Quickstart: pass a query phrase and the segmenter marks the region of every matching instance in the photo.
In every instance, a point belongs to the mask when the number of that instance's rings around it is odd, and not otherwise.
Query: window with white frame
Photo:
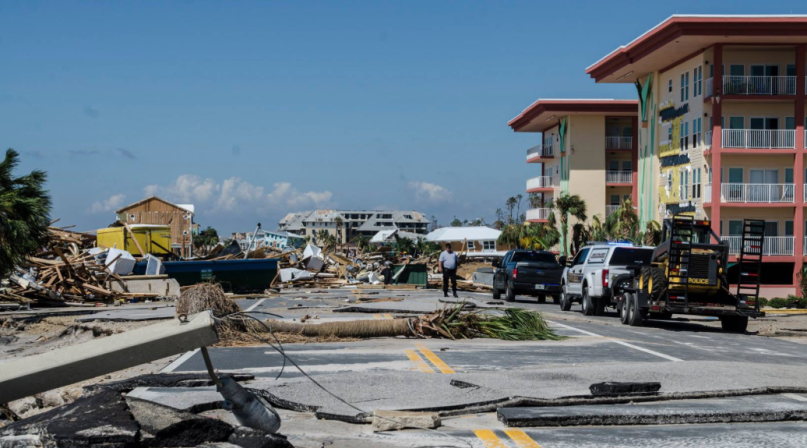
[[[467,244],[467,248],[470,250],[475,250],[475,246],[474,241],[468,241]]]
[[[496,249],[496,241],[482,241],[483,245],[483,250],[490,251],[495,251]]]

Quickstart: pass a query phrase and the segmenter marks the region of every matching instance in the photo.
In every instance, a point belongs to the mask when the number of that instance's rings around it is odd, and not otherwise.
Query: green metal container
[[[426,286],[428,282],[428,267],[424,264],[410,264],[406,265],[394,265],[394,274],[396,274],[405,267],[404,271],[397,279],[396,284],[406,284],[411,285]]]

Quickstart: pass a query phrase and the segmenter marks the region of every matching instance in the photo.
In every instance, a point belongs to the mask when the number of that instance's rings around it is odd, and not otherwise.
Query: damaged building
[[[279,230],[303,236],[314,236],[318,233],[324,231],[344,241],[349,241],[359,235],[370,238],[383,230],[397,230],[424,235],[428,233],[430,221],[424,214],[416,211],[397,210],[389,211],[365,210],[316,210],[287,214],[278,224]]]

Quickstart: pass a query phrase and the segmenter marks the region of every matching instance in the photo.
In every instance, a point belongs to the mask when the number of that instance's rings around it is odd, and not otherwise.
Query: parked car
[[[530,250],[511,250],[506,253],[503,259],[494,261],[493,265],[497,268],[494,274],[493,285],[493,300],[499,300],[503,292],[506,300],[511,302],[515,300],[516,295],[526,295],[538,297],[538,303],[544,303],[547,296],[552,296],[554,302],[559,304],[561,289],[561,276],[563,272],[563,267],[551,252]]]
[[[626,280],[633,271],[626,266],[650,266],[654,248],[650,247],[635,246],[629,243],[598,243],[583,247],[568,264],[562,273],[560,305],[563,311],[568,311],[574,302],[581,303],[584,315],[602,315],[606,306],[616,308],[617,304],[616,296],[613,292],[613,287],[621,275]]]

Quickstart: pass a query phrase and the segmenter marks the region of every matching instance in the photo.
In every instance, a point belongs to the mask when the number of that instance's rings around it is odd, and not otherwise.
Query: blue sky
[[[45,169],[54,201],[53,217],[84,231],[104,227],[112,221],[114,209],[152,194],[197,205],[197,222],[227,232],[252,229],[258,220],[271,229],[286,212],[317,208],[415,208],[446,224],[455,216],[464,219],[484,217],[490,222],[507,197],[524,192],[526,179],[537,175],[537,166],[524,163],[526,149],[540,142],[536,134],[514,134],[505,123],[537,98],[635,98],[632,85],[597,85],[584,73],[585,67],[675,13],[805,13],[804,1],[777,1],[775,10],[744,1],[609,2],[597,1],[431,1],[305,2],[0,2],[0,148],[15,147],[23,156],[22,170]]]

